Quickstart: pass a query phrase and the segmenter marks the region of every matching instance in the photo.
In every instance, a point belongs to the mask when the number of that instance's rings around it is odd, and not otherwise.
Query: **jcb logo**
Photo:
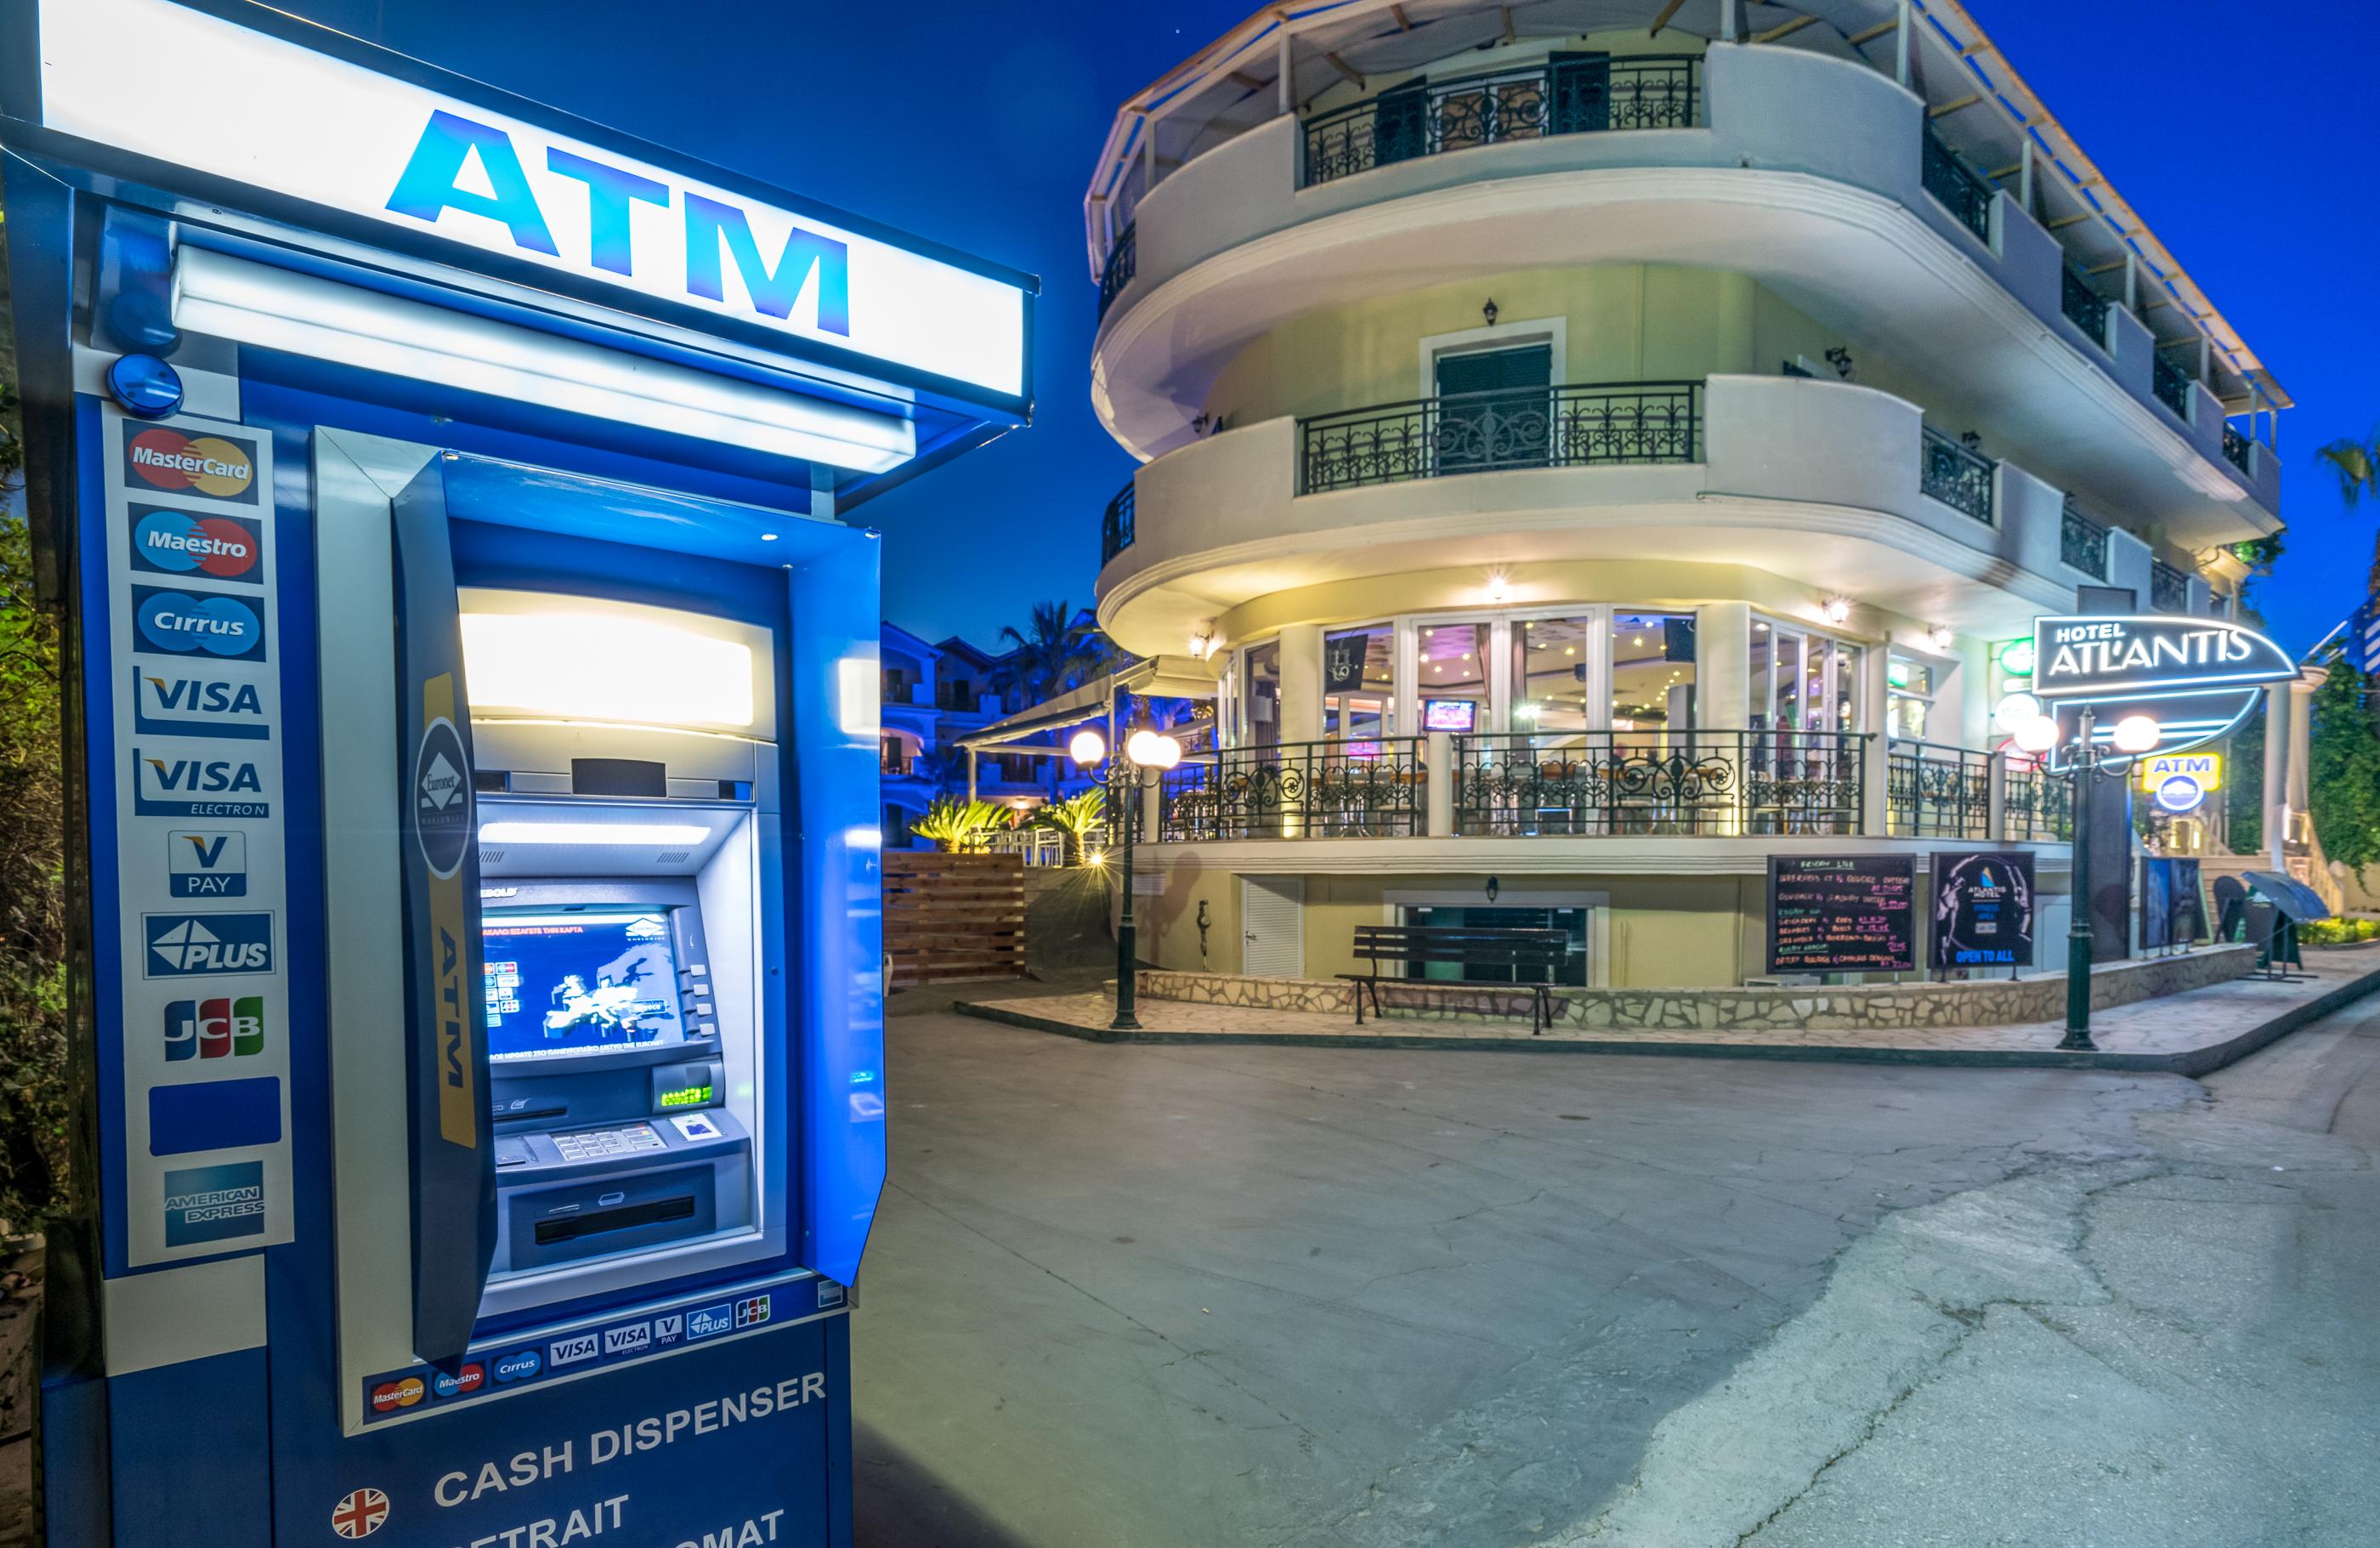
[[[169,1001],[164,1011],[164,1043],[167,1062],[254,1055],[264,1051],[263,1003],[261,996]]]

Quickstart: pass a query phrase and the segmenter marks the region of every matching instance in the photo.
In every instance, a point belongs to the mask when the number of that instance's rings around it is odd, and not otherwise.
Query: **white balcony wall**
[[[2150,605],[2153,552],[2145,542],[2119,529],[2108,532],[2108,576],[2106,585],[2130,589],[2134,593],[2135,606],[2145,612]]]

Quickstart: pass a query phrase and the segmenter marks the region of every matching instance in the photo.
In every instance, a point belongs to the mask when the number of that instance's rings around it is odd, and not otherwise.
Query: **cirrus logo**
[[[254,444],[230,437],[207,435],[192,436],[175,429],[160,426],[141,431],[126,441],[124,451],[126,479],[151,487],[252,504],[256,502]]]
[[[204,516],[170,508],[135,506],[131,555],[137,567],[156,572],[196,575],[248,584],[261,583],[260,565],[262,549],[261,524],[254,519],[225,516]]]
[[[145,647],[177,654],[204,654],[228,660],[261,660],[266,652],[263,619],[251,601],[230,596],[196,594],[169,588],[133,587],[135,621]]]

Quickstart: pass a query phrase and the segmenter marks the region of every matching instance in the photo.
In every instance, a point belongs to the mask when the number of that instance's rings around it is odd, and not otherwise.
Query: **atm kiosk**
[[[848,1319],[883,1174],[877,540],[854,517],[868,497],[1026,421],[1032,279],[237,0],[0,0],[0,138],[39,579],[67,618],[74,814],[75,1208],[52,1229],[38,1487],[47,1544],[817,1543],[850,1540]]]

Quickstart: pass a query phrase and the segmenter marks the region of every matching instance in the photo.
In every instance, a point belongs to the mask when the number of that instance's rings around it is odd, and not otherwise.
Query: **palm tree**
[[[2337,478],[2343,506],[2353,511],[2367,494],[2380,498],[2380,426],[2362,440],[2350,437],[2337,439],[2317,449],[2316,457],[2328,466]],[[2374,561],[2369,579],[2373,592],[2380,595],[2380,535],[2375,535]]]
[[[1042,702],[1082,684],[1108,666],[1110,653],[1095,628],[1075,622],[1074,611],[1065,601],[1034,603],[1026,629],[1004,626],[999,639],[1012,647],[994,666],[992,683],[1001,692],[1019,691],[1027,705]],[[1057,797],[1063,773],[1062,759],[1048,759],[1051,799]]]

